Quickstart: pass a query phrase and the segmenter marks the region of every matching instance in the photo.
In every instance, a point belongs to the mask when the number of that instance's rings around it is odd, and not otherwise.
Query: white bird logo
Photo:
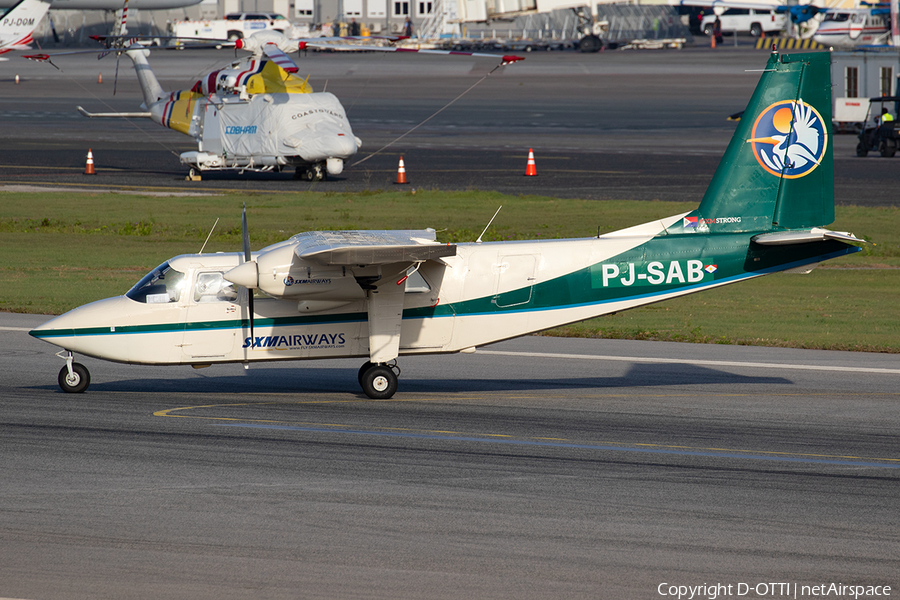
[[[764,111],[763,115],[771,113],[771,121],[759,119],[754,129],[754,134],[760,129],[774,130],[767,136],[750,138],[748,142],[756,144],[771,144],[770,149],[754,145],[761,164],[774,174],[793,178],[805,175],[818,166],[823,155],[826,134],[821,118],[813,108],[799,100],[774,104]],[[771,112],[779,104],[783,106]]]

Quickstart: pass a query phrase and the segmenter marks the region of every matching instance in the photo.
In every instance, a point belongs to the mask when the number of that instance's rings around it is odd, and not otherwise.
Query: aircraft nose
[[[329,137],[323,146],[326,155],[330,157],[337,157],[346,158],[356,153],[358,149],[355,137],[351,134],[341,132]]]
[[[357,138],[351,133],[342,128],[322,127],[317,127],[315,136],[309,136],[298,150],[302,158],[307,161],[313,163],[325,160],[329,158],[338,158],[345,159],[355,154],[358,150]]]
[[[115,326],[110,323],[110,315],[118,315],[122,313],[118,306],[123,302],[130,302],[124,297],[115,297],[98,301],[76,308],[50,320],[29,332],[31,336],[73,351],[87,337],[91,337],[107,334],[115,330]]]

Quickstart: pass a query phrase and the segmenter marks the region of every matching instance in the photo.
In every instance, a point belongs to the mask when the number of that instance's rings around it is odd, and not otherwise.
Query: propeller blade
[[[117,53],[116,64],[114,79],[114,88],[113,93],[114,97],[116,95],[117,85],[117,81],[119,66],[119,61],[121,54],[122,53]]]
[[[245,263],[251,261],[251,252],[248,225],[247,226],[246,205],[244,202],[242,213],[242,243]],[[251,343],[251,348],[254,335],[254,293],[253,289],[248,288],[248,310],[250,331]]]
[[[246,213],[246,204],[243,205],[242,220],[242,238],[244,258],[247,263],[251,260],[251,253],[249,235]]]
[[[254,294],[253,290],[248,290],[248,308],[249,320],[251,343],[252,348],[252,341],[254,338]]]

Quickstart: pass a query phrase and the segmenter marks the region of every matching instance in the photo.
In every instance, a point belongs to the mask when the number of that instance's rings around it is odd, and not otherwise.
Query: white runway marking
[[[900,375],[900,369],[814,365],[726,361],[639,357],[568,354],[483,350],[478,350],[478,354],[484,354],[504,356],[588,360],[616,361],[621,362],[660,363],[686,364],[702,366],[763,368],[768,369],[797,370],[824,371]]]

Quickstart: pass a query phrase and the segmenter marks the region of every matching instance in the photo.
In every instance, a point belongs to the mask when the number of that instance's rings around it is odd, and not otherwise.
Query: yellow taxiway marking
[[[865,460],[900,464],[900,458],[869,457],[853,455],[792,452],[679,445],[608,441],[604,440],[582,440],[567,438],[534,436],[518,437],[509,434],[480,432],[472,433],[448,430],[386,427],[370,426],[364,428],[370,432],[403,433],[422,435],[463,436],[470,438],[493,439],[521,439],[522,441],[553,442],[570,445],[590,445],[627,448],[626,447],[693,452],[722,452],[737,456],[750,454],[777,457],[789,457],[828,460]],[[226,408],[273,405],[298,405],[323,403],[319,401],[294,401],[286,402],[275,401],[271,402],[215,404],[191,406],[167,409],[154,412],[153,416],[218,421],[239,422],[260,425],[279,425],[287,427],[332,429],[336,432],[343,430],[361,431],[358,425],[335,423],[323,423],[270,419],[253,419],[234,417],[189,415],[172,413],[204,409]],[[335,403],[351,403],[356,401],[348,400]]]

